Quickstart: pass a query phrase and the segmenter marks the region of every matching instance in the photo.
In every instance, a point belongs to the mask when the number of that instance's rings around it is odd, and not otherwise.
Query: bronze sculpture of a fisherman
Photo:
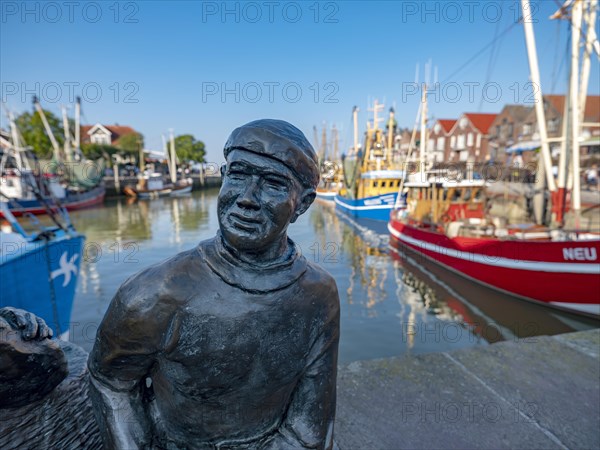
[[[234,130],[225,146],[226,165],[218,201],[219,232],[217,236],[131,277],[119,288],[99,328],[89,362],[94,403],[106,448],[213,449],[332,449],[336,397],[336,369],[339,334],[339,299],[335,281],[323,269],[307,261],[287,236],[287,226],[308,209],[314,199],[319,176],[317,156],[302,132],[287,122],[276,120],[257,120]]]

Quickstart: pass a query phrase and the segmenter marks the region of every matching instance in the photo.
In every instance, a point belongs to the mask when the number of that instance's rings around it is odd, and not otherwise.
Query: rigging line
[[[493,45],[490,54],[486,76],[484,84],[485,86],[489,82],[493,68],[494,64],[495,57],[499,51],[496,45],[498,41],[498,33],[500,25],[500,20],[497,20],[494,34]],[[484,96],[481,96],[478,108],[478,112],[481,112],[484,100]]]
[[[563,57],[562,59],[556,75],[556,81],[557,83],[561,75],[565,66],[565,62],[567,62],[570,67],[571,59],[566,55],[569,55],[569,51],[571,46],[571,36],[569,35],[567,39],[565,52],[563,53]],[[555,82],[552,87],[552,91],[550,92],[555,92],[555,86],[556,88]],[[567,84],[569,83],[568,74],[567,72]]]
[[[556,38],[554,61],[552,73],[551,77],[552,81],[551,86],[552,86],[551,91],[554,92],[556,86],[558,75],[557,70],[559,70],[558,63],[559,65],[559,54],[561,30],[561,23],[557,21],[556,32],[555,36]],[[563,61],[566,54],[567,53],[563,53]],[[562,60],[561,63],[562,66]]]
[[[442,84],[448,81],[460,72],[470,64],[489,48],[490,46],[494,45],[496,40],[501,38],[505,35],[515,27],[521,23],[521,20],[520,20],[513,23],[508,27],[496,38],[487,44],[482,48],[478,51],[470,58],[457,69],[442,81]]]

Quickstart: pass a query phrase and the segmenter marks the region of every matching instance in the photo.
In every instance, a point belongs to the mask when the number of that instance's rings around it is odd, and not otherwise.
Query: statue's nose
[[[259,188],[258,181],[255,177],[252,177],[248,184],[241,195],[238,198],[236,202],[239,207],[251,209],[260,209],[259,192],[258,193]]]

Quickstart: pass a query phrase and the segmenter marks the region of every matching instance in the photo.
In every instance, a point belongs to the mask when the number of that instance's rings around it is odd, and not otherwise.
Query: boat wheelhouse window
[[[378,187],[378,181],[374,181],[373,183],[373,187]]]
[[[467,201],[470,200],[471,196],[472,193],[470,188],[466,188],[464,193],[463,200]]]
[[[386,187],[386,181],[382,181],[381,183],[381,187]]]
[[[443,199],[444,201],[447,200],[448,196],[448,189],[443,189]]]
[[[459,189],[455,189],[452,194],[452,199],[450,200],[454,202],[457,201],[461,198],[461,190]]]
[[[479,189],[475,190],[474,200],[478,200],[476,201],[482,200],[483,196],[483,189]]]

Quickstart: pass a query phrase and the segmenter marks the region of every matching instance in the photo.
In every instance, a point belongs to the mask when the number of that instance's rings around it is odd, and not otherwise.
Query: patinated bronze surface
[[[302,133],[287,122],[276,120],[258,120],[234,130],[225,146],[226,165],[218,201],[219,231],[215,237],[131,277],[118,290],[99,329],[89,361],[93,398],[106,447],[110,448],[269,449],[332,449],[336,391],[336,370],[339,333],[339,298],[334,280],[318,266],[306,260],[287,235],[288,225],[311,206],[319,176],[316,154]]]
[[[51,340],[52,331],[42,319],[29,312],[20,309],[9,307],[0,308],[0,409],[20,407],[38,401],[50,393],[67,375],[68,371],[65,356],[56,341]]]

